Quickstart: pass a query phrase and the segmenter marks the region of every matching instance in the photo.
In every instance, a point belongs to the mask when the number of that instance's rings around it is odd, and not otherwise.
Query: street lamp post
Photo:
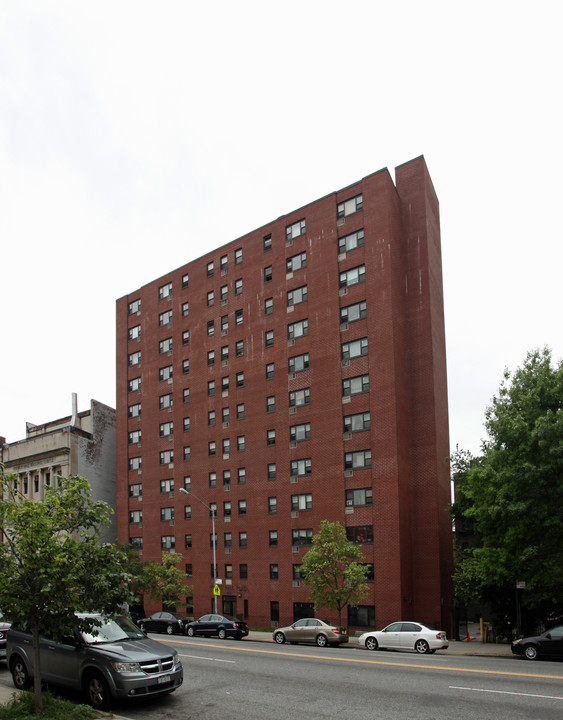
[[[213,602],[213,610],[216,615],[217,613],[217,596],[215,593],[215,588],[217,584],[216,546],[216,542],[215,523],[216,511],[210,507],[199,498],[189,491],[184,488],[179,488],[180,492],[189,496],[195,499],[206,508],[210,511],[212,520],[212,537],[213,559],[213,583],[214,587]]]

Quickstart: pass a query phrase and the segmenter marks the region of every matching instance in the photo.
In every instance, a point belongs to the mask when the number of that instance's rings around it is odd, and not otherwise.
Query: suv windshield
[[[102,625],[94,628],[89,632],[82,631],[81,635],[84,641],[89,644],[94,644],[111,642],[115,642],[128,639],[142,639],[146,636],[138,628],[125,617],[119,616],[114,619],[110,619],[100,618]]]

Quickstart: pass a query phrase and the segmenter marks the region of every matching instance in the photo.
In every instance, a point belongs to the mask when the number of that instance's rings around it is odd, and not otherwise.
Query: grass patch
[[[39,713],[35,712],[33,691],[16,693],[7,705],[0,707],[0,720],[93,720],[99,716],[92,708],[86,705],[77,705],[69,701],[56,698],[47,692],[43,692],[43,711]]]

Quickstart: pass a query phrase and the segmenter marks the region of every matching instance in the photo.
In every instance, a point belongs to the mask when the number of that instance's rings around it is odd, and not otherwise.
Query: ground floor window
[[[348,614],[348,625],[356,627],[368,627],[370,628],[375,627],[375,606],[357,606],[355,607],[349,607]]]
[[[277,623],[279,620],[279,602],[277,601],[271,601],[270,604],[270,619],[272,623]]]
[[[294,622],[300,619],[308,617],[314,617],[314,603],[293,603],[293,620]]]

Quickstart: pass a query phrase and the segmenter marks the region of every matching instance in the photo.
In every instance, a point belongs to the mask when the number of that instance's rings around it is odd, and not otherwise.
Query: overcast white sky
[[[516,369],[531,349],[548,344],[557,360],[563,355],[561,308],[563,122],[561,93],[562,49],[559,1],[445,1],[313,0],[215,2],[119,0],[0,0],[0,301],[2,348],[0,355],[0,432],[10,443],[25,438],[25,422],[42,423],[71,413],[71,392],[78,392],[80,411],[88,408],[91,397],[115,407],[115,300],[147,282],[306,203],[349,184],[370,173],[424,155],[440,201],[449,383],[451,445],[479,452],[485,409],[500,385],[504,368]]]

